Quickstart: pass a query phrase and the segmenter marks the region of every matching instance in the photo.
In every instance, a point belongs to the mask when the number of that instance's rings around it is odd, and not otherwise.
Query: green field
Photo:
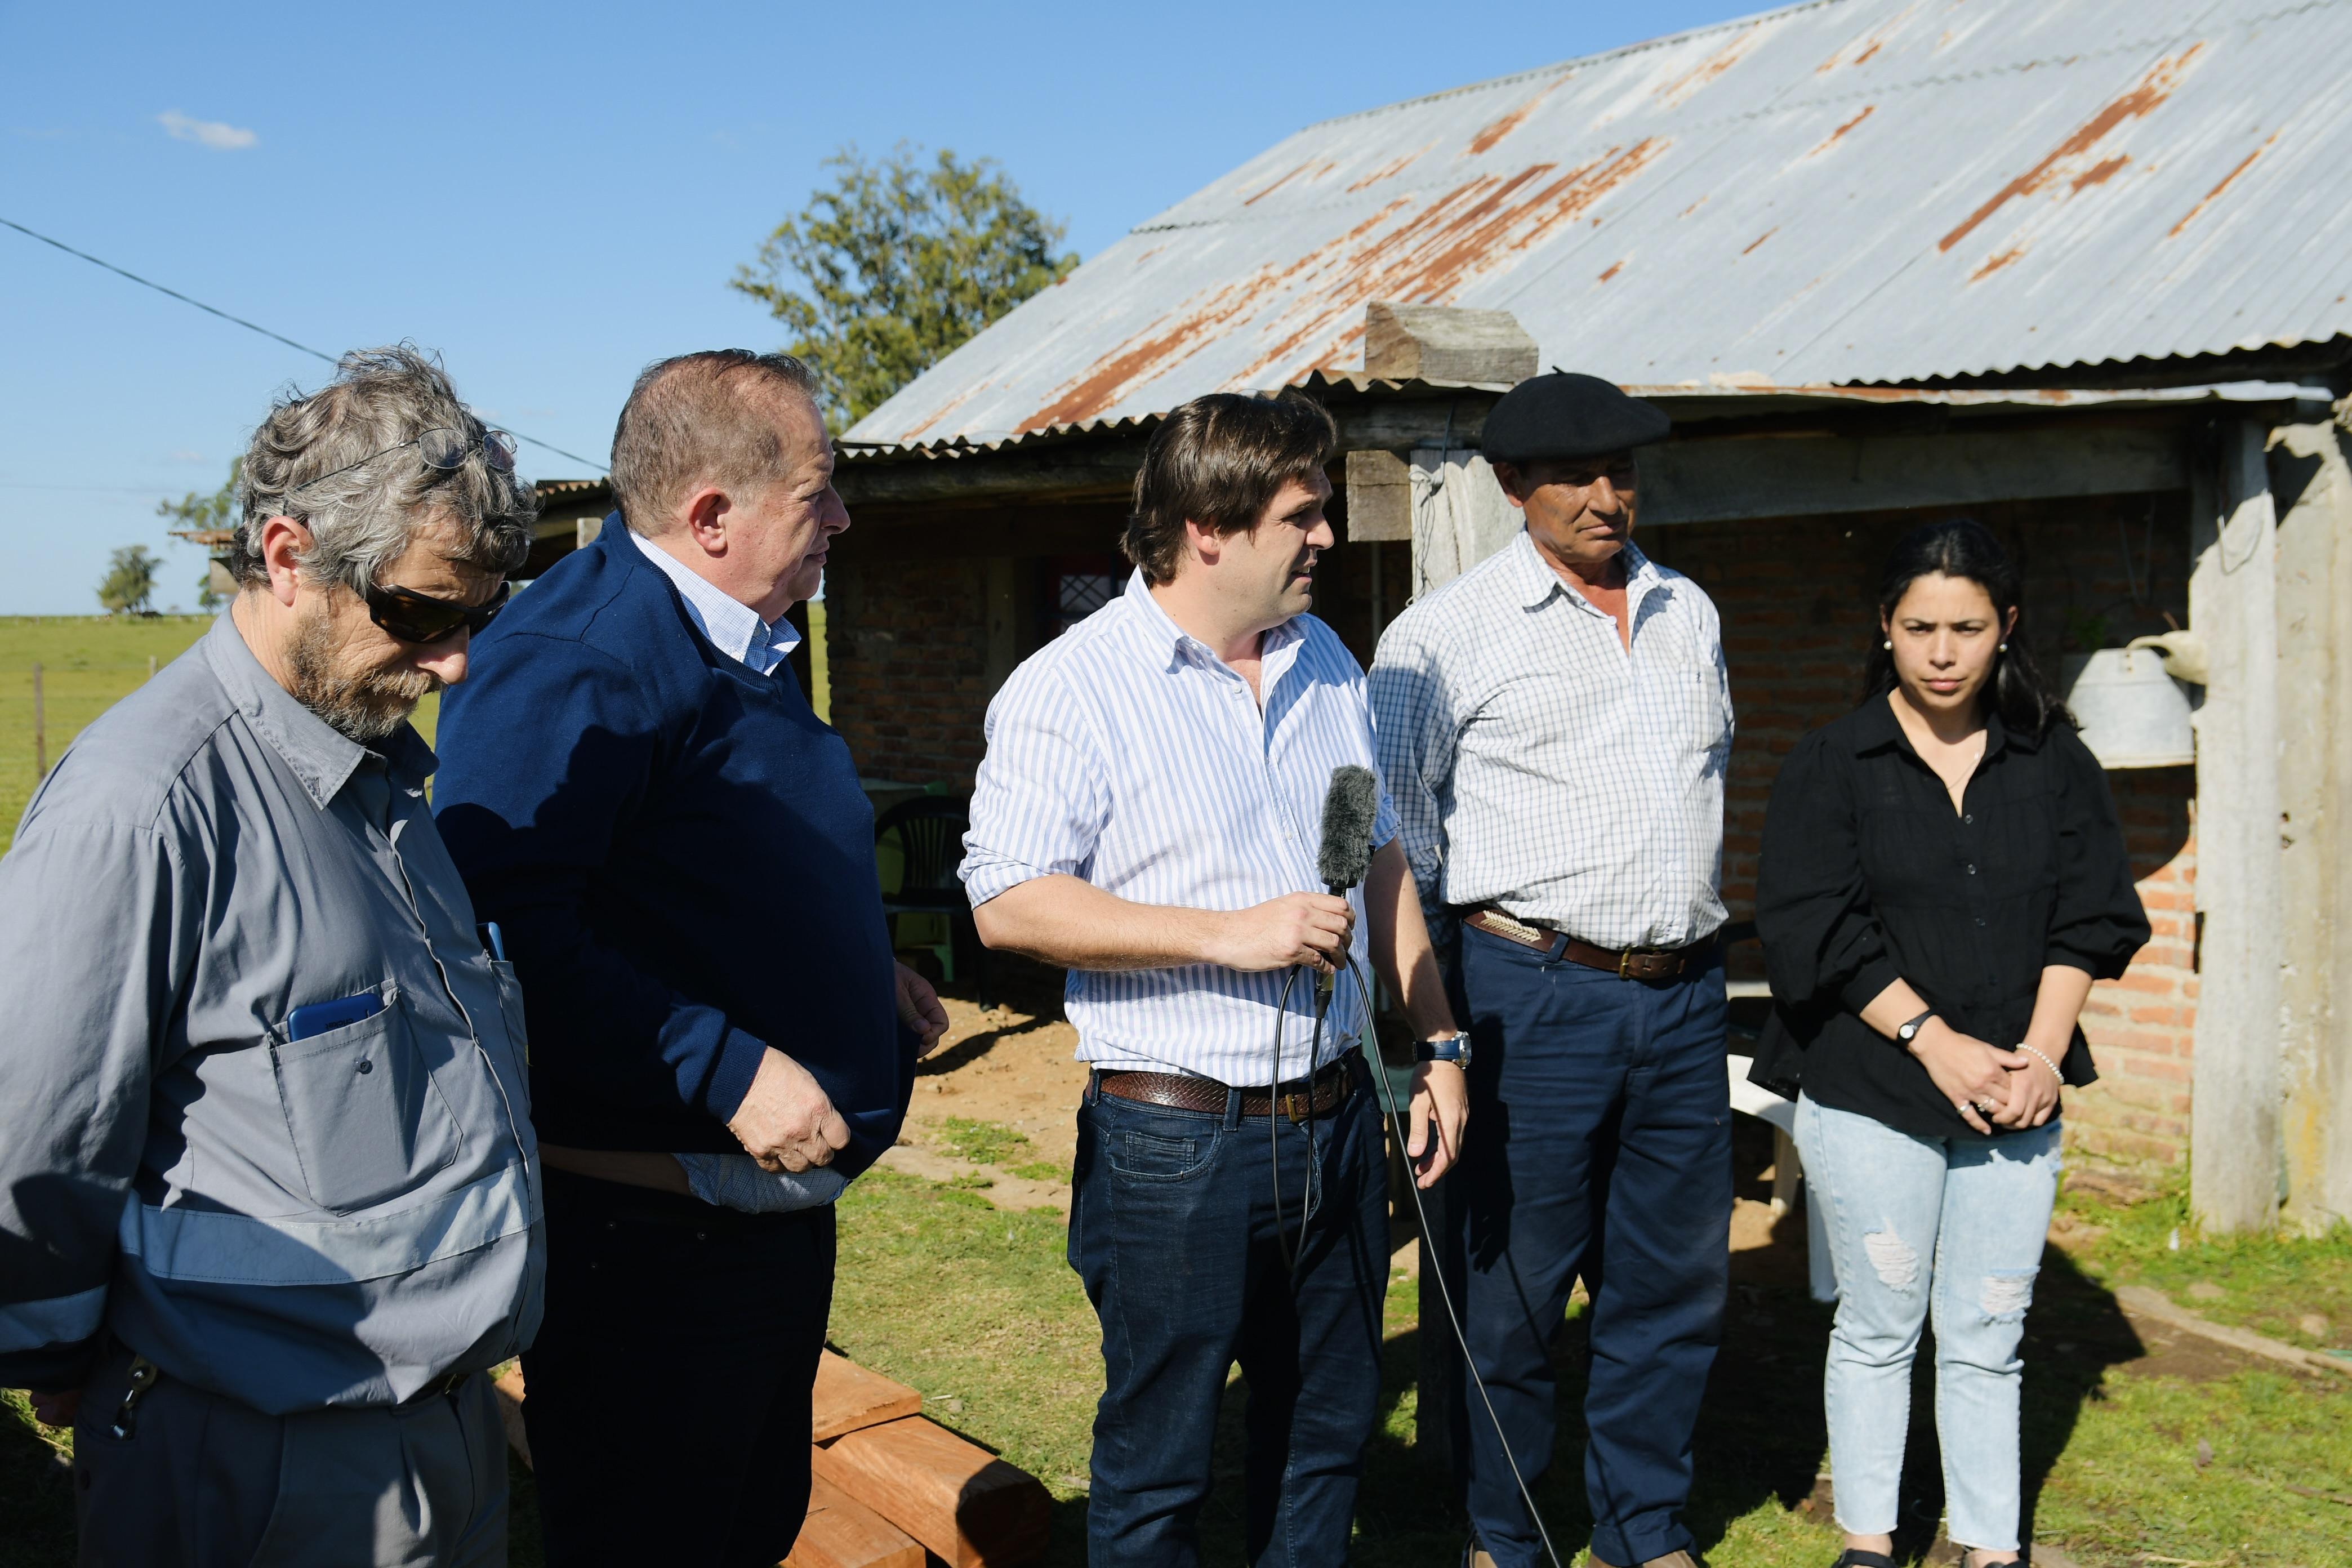
[[[108,708],[144,682],[152,668],[167,664],[194,643],[212,624],[208,616],[109,617],[105,616],[0,617],[0,848],[9,840],[37,781],[33,668],[42,666],[43,730],[47,763],[53,765],[73,736]]]

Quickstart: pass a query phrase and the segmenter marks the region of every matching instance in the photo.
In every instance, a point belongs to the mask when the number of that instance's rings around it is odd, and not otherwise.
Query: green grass
[[[111,617],[95,616],[0,617],[0,850],[8,843],[37,782],[32,666],[42,664],[46,763],[53,766],[73,737],[100,713],[148,679],[150,658],[159,668],[194,644],[212,624],[207,616]]]
[[[2099,1234],[2075,1249],[2088,1274],[2109,1288],[2137,1284],[2162,1289],[2178,1304],[2214,1321],[2242,1326],[2305,1348],[2352,1351],[2352,1226],[2339,1223],[2323,1237],[2308,1237],[2285,1232],[2211,1237],[2200,1233],[2189,1217],[2186,1168],[2168,1173],[2158,1191],[2144,1202],[2124,1205],[2080,1188],[2061,1197],[2061,1213],[2098,1228]],[[2324,1322],[2324,1331],[2314,1332],[2314,1318]]]
[[[1032,1140],[1019,1131],[1001,1123],[950,1116],[940,1124],[940,1140],[942,1149],[956,1157],[975,1163],[1005,1166],[1033,1151]]]

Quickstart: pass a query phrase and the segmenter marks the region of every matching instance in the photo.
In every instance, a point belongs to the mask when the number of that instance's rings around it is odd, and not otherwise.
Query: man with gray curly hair
[[[278,402],[254,435],[243,466],[243,521],[230,558],[241,592],[201,643],[82,732],[33,798],[0,874],[0,1385],[28,1387],[43,1421],[71,1424],[83,1563],[282,1563],[496,1564],[507,1556],[505,1446],[485,1370],[519,1352],[537,1330],[544,1271],[536,1142],[527,1119],[521,997],[495,928],[480,928],[424,796],[436,760],[406,721],[425,695],[464,679],[470,636],[488,624],[529,548],[535,500],[505,438],[467,412],[439,366],[407,346],[349,354],[328,386]]]

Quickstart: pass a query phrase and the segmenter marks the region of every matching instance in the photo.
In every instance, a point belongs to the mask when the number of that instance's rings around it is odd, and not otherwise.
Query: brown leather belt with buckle
[[[1604,949],[1553,930],[1521,921],[1491,906],[1482,906],[1463,915],[1463,924],[1545,954],[1547,958],[1566,960],[1627,979],[1652,982],[1675,979],[1702,963],[1715,944],[1713,937],[1676,949],[1632,948],[1621,950]]]
[[[1100,1091],[1129,1101],[1221,1115],[1227,1110],[1228,1087],[1211,1079],[1136,1071],[1099,1073],[1096,1081]],[[1268,1089],[1241,1090],[1241,1113],[1244,1118],[1265,1117],[1278,1110],[1294,1122],[1327,1114],[1349,1098],[1353,1080],[1346,1058],[1327,1065],[1310,1080],[1297,1080]]]

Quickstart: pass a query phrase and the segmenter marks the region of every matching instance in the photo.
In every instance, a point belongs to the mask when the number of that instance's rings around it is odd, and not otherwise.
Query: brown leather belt
[[[1651,982],[1675,979],[1703,963],[1715,945],[1713,937],[1676,949],[1632,948],[1622,950],[1606,950],[1556,931],[1521,921],[1491,906],[1481,906],[1462,916],[1464,925],[1543,953],[1549,958],[1566,960],[1627,979]]]
[[[1211,1079],[1136,1071],[1098,1073],[1096,1082],[1101,1092],[1135,1102],[1221,1115],[1227,1110],[1229,1087]],[[1293,1080],[1272,1090],[1242,1089],[1241,1114],[1245,1118],[1268,1116],[1278,1110],[1295,1123],[1310,1116],[1321,1117],[1346,1101],[1352,1089],[1353,1079],[1347,1058],[1325,1066],[1311,1080]]]

